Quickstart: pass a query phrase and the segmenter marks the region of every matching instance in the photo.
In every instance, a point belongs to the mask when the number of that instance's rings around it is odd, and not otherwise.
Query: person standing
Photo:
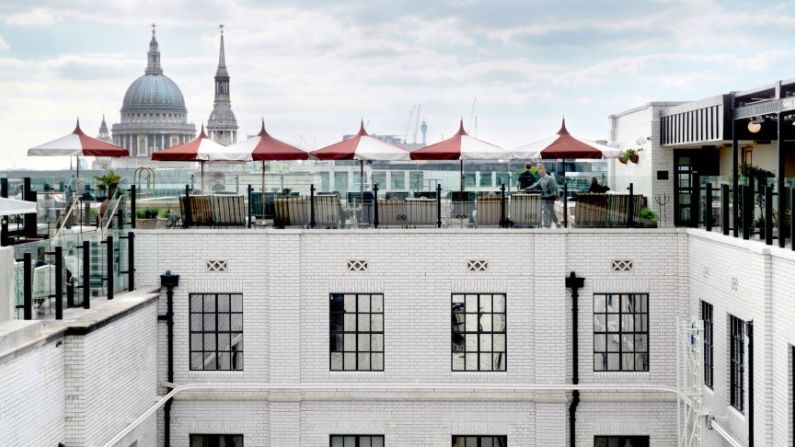
[[[526,192],[537,188],[541,189],[541,193],[543,205],[542,210],[542,223],[543,227],[549,227],[554,223],[556,227],[560,226],[559,222],[555,214],[554,203],[558,196],[558,187],[554,178],[548,175],[545,168],[541,167],[538,171],[540,175],[540,179],[530,186],[524,189]]]
[[[533,184],[539,180],[536,174],[537,170],[536,171],[531,163],[527,163],[525,166],[525,170],[520,174],[517,181],[519,190],[523,190],[529,188]]]

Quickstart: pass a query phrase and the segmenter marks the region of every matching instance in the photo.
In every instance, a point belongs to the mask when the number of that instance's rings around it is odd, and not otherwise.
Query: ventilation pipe
[[[166,321],[167,327],[167,372],[168,392],[172,391],[173,387],[174,374],[173,359],[173,289],[179,285],[179,275],[173,275],[169,269],[161,277],[161,288],[166,287],[167,305],[167,311],[165,315],[159,315],[157,319]],[[164,406],[164,447],[170,447],[170,415],[172,403],[172,399],[169,399]]]
[[[572,303],[572,316],[571,320],[572,328],[572,384],[576,386],[579,382],[578,345],[578,305],[579,291],[584,285],[584,278],[576,276],[576,273],[572,271],[569,276],[565,278],[565,287],[571,289]],[[570,447],[576,447],[576,411],[580,401],[580,395],[579,390],[574,389],[572,393],[572,400],[569,407],[569,443]]]

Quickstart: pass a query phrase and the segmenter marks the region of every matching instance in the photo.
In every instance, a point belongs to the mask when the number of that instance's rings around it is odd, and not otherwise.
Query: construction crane
[[[421,108],[421,104],[418,104],[416,110],[416,114],[414,126],[413,137],[413,144],[417,144],[417,134],[419,129],[420,121]]]

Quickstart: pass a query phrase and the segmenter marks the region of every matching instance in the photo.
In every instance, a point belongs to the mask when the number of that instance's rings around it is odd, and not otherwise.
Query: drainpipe
[[[168,388],[169,392],[173,389],[172,387],[174,378],[173,355],[173,289],[179,285],[179,275],[173,275],[169,269],[161,277],[161,288],[166,286],[167,292],[167,311],[165,315],[159,315],[157,319],[166,321],[167,327],[167,381],[169,384]],[[164,447],[170,447],[170,415],[172,403],[172,399],[169,399],[164,406]]]
[[[584,285],[584,278],[576,276],[576,273],[572,271],[569,276],[565,278],[565,287],[571,289],[572,303],[572,385],[579,385],[578,343],[578,305],[579,291]],[[575,389],[572,393],[572,400],[569,407],[569,447],[576,447],[576,411],[580,401],[580,395],[579,390]]]
[[[748,352],[748,368],[749,372],[748,376],[749,384],[748,389],[749,411],[748,434],[749,438],[748,443],[748,447],[754,447],[754,347],[753,320],[747,322]]]

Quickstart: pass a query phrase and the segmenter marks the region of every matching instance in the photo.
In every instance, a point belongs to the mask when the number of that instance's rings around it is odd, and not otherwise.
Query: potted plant
[[[642,228],[657,228],[658,216],[653,210],[646,208],[641,208],[639,211],[639,219],[637,223],[636,221],[636,226]]]
[[[619,162],[623,164],[627,164],[628,160],[623,153],[618,159]]]
[[[136,210],[136,227],[143,229],[154,229],[158,227],[158,221],[159,223],[158,214],[158,208],[144,208],[146,209]]]
[[[639,160],[639,155],[635,149],[630,148],[625,151],[622,158],[631,162],[637,164]]]
[[[121,177],[111,170],[101,176],[95,176],[96,186],[99,193],[97,200],[102,202],[100,209],[100,213],[104,216],[111,200],[115,194],[121,181]]]

